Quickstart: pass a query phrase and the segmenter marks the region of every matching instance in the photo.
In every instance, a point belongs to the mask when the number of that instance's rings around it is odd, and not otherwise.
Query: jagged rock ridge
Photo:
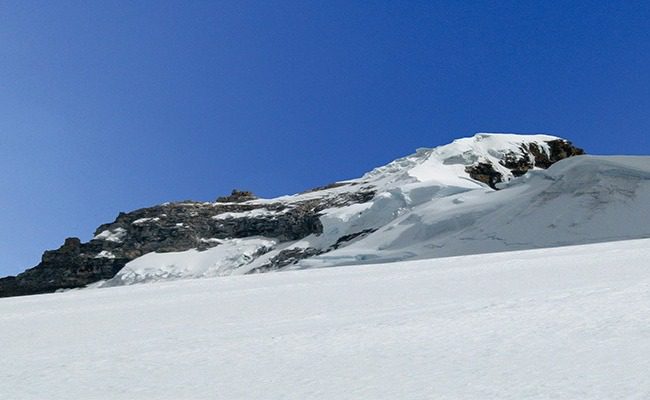
[[[397,217],[405,210],[428,199],[416,199],[424,193],[444,192],[455,193],[473,189],[490,190],[533,169],[547,168],[559,160],[585,153],[564,139],[543,135],[529,136],[478,134],[472,138],[461,139],[447,146],[420,150],[415,154],[378,168],[358,179],[335,183],[296,195],[267,200],[257,198],[250,192],[236,190],[214,202],[189,202],[169,203],[119,214],[115,221],[99,226],[92,241],[82,243],[76,238],[68,238],[60,249],[45,252],[40,264],[14,277],[0,278],[0,296],[8,296],[51,292],[58,289],[82,287],[98,281],[110,279],[109,284],[121,284],[149,280],[136,269],[115,277],[129,262],[160,253],[199,251],[215,251],[232,246],[231,253],[247,255],[230,259],[228,268],[221,267],[218,273],[252,273],[281,269],[300,261],[338,249],[363,238]],[[343,226],[339,222],[348,217],[350,210],[377,216]],[[397,195],[397,190],[408,185],[415,186],[407,195]],[[323,221],[329,226],[324,233]],[[202,276],[211,276],[202,270]]]

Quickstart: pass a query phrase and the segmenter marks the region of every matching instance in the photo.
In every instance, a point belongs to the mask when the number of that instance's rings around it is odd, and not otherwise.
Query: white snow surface
[[[158,217],[148,217],[144,218],[141,218],[136,220],[132,222],[132,224],[137,225],[144,224],[150,222],[156,222],[160,220],[160,218]]]
[[[642,399],[650,397],[650,254],[650,239],[566,247],[271,274],[178,281],[54,294],[0,299],[0,396],[4,399],[472,399]]]
[[[93,239],[96,240],[102,240],[120,243],[126,234],[126,230],[119,227],[113,230],[105,230],[96,235]]]
[[[105,250],[103,250],[99,252],[94,258],[103,258],[114,259],[115,257],[115,256],[112,252]]]
[[[126,264],[115,277],[107,281],[101,286],[114,286],[153,281],[162,279],[199,278],[228,275],[238,268],[247,264],[254,260],[256,254],[271,248],[276,244],[276,240],[264,238],[252,237],[251,238],[233,239],[225,241],[215,247],[202,251],[194,249],[181,252],[155,253],[148,253]]]

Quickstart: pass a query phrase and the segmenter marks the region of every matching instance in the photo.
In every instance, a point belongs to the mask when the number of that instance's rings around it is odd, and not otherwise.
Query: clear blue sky
[[[650,2],[532,1],[355,1],[137,1],[30,2],[22,0],[0,2],[0,275],[13,274],[37,263],[43,250],[58,247],[68,235],[88,240],[97,225],[113,220],[118,213],[166,201],[188,199],[211,200],[237,186],[265,196],[276,196],[351,177],[422,147],[431,147],[479,131],[508,132],[545,132],[569,138],[592,154],[650,154]]]

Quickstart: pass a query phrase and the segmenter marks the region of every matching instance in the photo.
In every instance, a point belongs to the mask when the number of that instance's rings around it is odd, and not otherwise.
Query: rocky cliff
[[[391,212],[376,218],[323,232],[323,222],[339,210],[364,209],[364,205],[379,196],[383,198],[402,185],[420,182],[434,182],[427,186],[457,192],[471,188],[498,189],[500,183],[525,174],[529,170],[546,168],[564,158],[582,154],[582,150],[563,139],[547,136],[521,136],[478,135],[465,141],[434,149],[424,149],[415,154],[374,170],[358,179],[336,183],[296,195],[272,199],[259,199],[250,192],[234,190],[231,195],[220,197],[214,202],[190,202],[169,203],[119,214],[115,221],[99,226],[92,240],[85,243],[76,238],[68,238],[59,249],[46,251],[38,265],[16,276],[0,279],[0,297],[52,292],[61,289],[82,287],[98,281],[109,280],[115,284],[126,281],[125,275],[116,280],[116,275],[130,262],[152,253],[176,253],[192,250],[201,252],[247,242],[247,238],[266,238],[263,245],[256,243],[253,248],[233,247],[235,253],[247,254],[232,264],[231,270],[246,265],[242,273],[264,272],[279,269],[303,259],[323,254],[366,236],[397,216],[400,210],[415,204],[411,194],[403,206],[386,206]],[[136,281],[143,278],[131,274],[129,279]],[[317,239],[305,242],[308,237]],[[429,166],[434,161],[436,168]]]

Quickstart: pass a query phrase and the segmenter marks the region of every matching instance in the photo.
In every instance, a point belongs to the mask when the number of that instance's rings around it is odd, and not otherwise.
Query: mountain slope
[[[650,324],[650,239],[632,241],[404,262],[389,264],[169,282],[0,300],[0,339],[3,344],[0,360],[0,391],[6,399],[238,399],[263,398],[328,399],[351,398],[376,399],[543,399],[622,399],[650,397],[650,343],[648,332]]]
[[[407,211],[390,223],[347,247],[301,262],[299,266],[306,267],[394,261],[415,258],[426,258],[567,245],[636,238],[650,237],[650,157],[604,157],[583,156],[562,160],[547,170],[535,171],[513,181],[501,190],[489,192],[477,190],[431,199]]]
[[[433,252],[424,247],[408,249],[398,243],[378,243],[375,248],[363,249],[361,243],[370,244],[379,236],[390,237],[389,230],[396,232],[418,218],[436,218],[441,213],[435,208],[451,199],[464,209],[462,194],[471,193],[470,197],[492,199],[495,193],[511,192],[515,189],[494,190],[516,177],[545,168],[564,158],[583,153],[564,139],[545,135],[478,134],[434,149],[420,149],[414,154],[378,168],[357,179],[340,182],[300,194],[270,199],[257,199],[248,192],[235,192],[214,202],[192,202],[168,203],[119,215],[114,222],[100,226],[88,244],[71,237],[60,249],[45,253],[39,265],[15,277],[0,279],[0,295],[29,294],[83,286],[96,281],[112,278],[106,285],[118,285],[161,279],[239,274],[281,269],[376,261],[458,254],[463,252]],[[481,246],[480,251],[496,251],[502,247]],[[429,234],[415,234],[416,239],[429,240]],[[528,247],[536,247],[547,242],[530,242]]]

